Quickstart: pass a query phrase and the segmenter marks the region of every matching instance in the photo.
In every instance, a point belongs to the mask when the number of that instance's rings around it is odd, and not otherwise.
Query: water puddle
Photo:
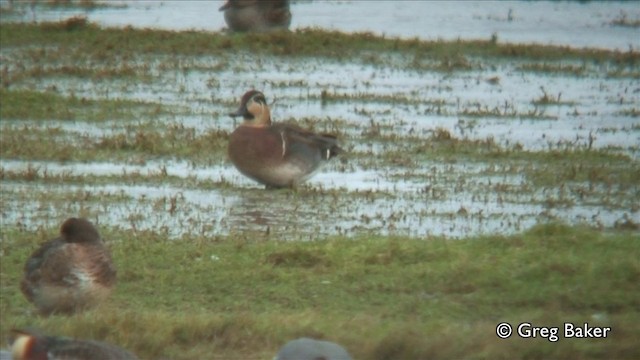
[[[356,136],[365,131],[374,123],[401,137],[416,133],[425,135],[437,128],[445,129],[459,137],[477,140],[491,138],[503,147],[518,144],[527,150],[547,150],[567,145],[597,148],[616,147],[635,158],[639,157],[640,123],[634,111],[640,103],[640,86],[637,81],[608,77],[593,69],[593,75],[580,76],[564,75],[544,75],[518,70],[519,64],[493,64],[491,70],[469,71],[455,74],[406,70],[392,65],[383,69],[361,64],[347,64],[309,59],[288,61],[294,71],[280,72],[280,60],[265,58],[251,72],[238,74],[235,70],[220,71],[213,74],[197,69],[176,73],[168,72],[157,76],[157,80],[144,86],[134,85],[119,87],[108,81],[89,83],[72,78],[27,81],[25,86],[47,87],[54,84],[62,95],[93,99],[120,98],[190,109],[191,114],[175,115],[173,119],[201,133],[213,128],[232,131],[235,125],[234,120],[225,115],[236,106],[235,102],[248,88],[262,89],[271,105],[274,120],[337,119],[349,126],[341,130]],[[83,123],[65,124],[53,122],[51,126],[61,126],[68,130],[93,133],[102,130],[88,129]],[[543,97],[554,98],[556,102],[547,105],[535,103]],[[330,97],[344,100],[322,101],[321,92],[326,91]],[[211,88],[211,78],[226,85]],[[216,63],[217,59],[211,58],[198,67]],[[500,79],[498,84],[490,84],[487,79]],[[2,126],[12,126],[10,120]],[[122,127],[116,122],[110,125]]]
[[[555,219],[573,223],[584,223],[611,226],[629,216],[626,209],[586,205],[551,207],[547,203],[550,196],[545,190],[527,191],[526,180],[520,175],[487,175],[487,166],[480,164],[433,165],[431,181],[420,181],[415,178],[429,178],[427,173],[405,180],[398,180],[398,171],[391,169],[376,171],[355,171],[346,176],[342,173],[324,172],[313,178],[309,185],[297,192],[285,191],[265,191],[240,175],[231,167],[195,168],[184,162],[147,163],[141,166],[101,163],[59,165],[52,163],[2,161],[2,173],[26,171],[35,168],[49,176],[110,176],[125,173],[156,174],[160,167],[170,176],[216,181],[223,179],[234,184],[231,188],[205,190],[184,186],[163,184],[158,186],[117,182],[103,185],[92,185],[90,181],[79,184],[46,184],[4,181],[1,192],[2,223],[26,226],[54,225],[69,214],[82,214],[97,221],[126,229],[163,231],[170,237],[177,238],[186,233],[195,233],[210,237],[232,234],[243,234],[248,237],[294,240],[312,240],[334,235],[354,236],[363,234],[463,237],[471,234],[494,233],[508,234],[523,230],[540,221]],[[512,189],[504,192],[486,191],[497,188]],[[463,176],[468,180],[462,184],[455,179]]]
[[[148,81],[114,78],[97,81],[57,75],[21,79],[14,87],[90,99],[125,99],[164,105],[177,112],[134,121],[161,129],[176,123],[200,134],[213,130],[232,131],[236,123],[226,115],[248,88],[262,89],[271,104],[274,120],[295,120],[321,131],[339,132],[346,148],[356,155],[344,162],[332,161],[298,191],[266,191],[237,172],[224,157],[212,155],[207,161],[179,159],[109,162],[64,163],[0,159],[2,178],[0,205],[2,225],[57,226],[63,218],[79,213],[101,223],[143,231],[159,229],[174,239],[191,232],[211,237],[230,234],[259,238],[306,240],[338,235],[374,234],[459,237],[491,233],[510,234],[550,219],[607,227],[637,216],[638,189],[594,184],[581,181],[538,186],[526,175],[532,165],[525,160],[506,163],[456,159],[413,162],[415,145],[428,146],[434,132],[445,131],[462,141],[486,141],[502,148],[536,152],[567,149],[605,149],[631,157],[635,169],[640,155],[640,121],[637,115],[640,98],[640,85],[635,78],[614,76],[600,65],[564,62],[560,65],[581,67],[579,73],[564,71],[542,73],[529,69],[527,61],[487,63],[471,58],[471,70],[445,72],[408,66],[415,58],[380,58],[379,64],[318,59],[288,59],[231,54],[227,57],[204,56],[180,59],[168,56],[131,59]],[[295,1],[293,28],[314,26],[345,31],[369,31],[390,36],[453,39],[497,36],[502,41],[598,47],[626,50],[639,47],[638,29],[611,25],[622,12],[631,18],[640,18],[640,11],[634,2],[477,2],[379,1]],[[189,1],[140,2],[124,1],[117,6],[88,10],[23,7],[1,21],[59,20],[80,13],[102,25],[181,29],[185,27],[216,31],[224,26],[217,2]],[[97,123],[80,120],[33,121],[2,119],[1,130],[52,128],[65,140],[77,133],[90,142],[105,136],[130,132],[133,125],[116,118]],[[10,70],[20,66],[26,73],[40,65],[13,54],[14,49],[0,49],[4,67]],[[24,173],[34,173],[33,181],[24,181]],[[395,159],[386,158],[389,151],[400,153]]]
[[[637,50],[640,43],[637,29],[616,25],[617,21],[625,17],[631,20],[640,19],[640,11],[634,2],[606,2],[592,1],[586,2],[512,1],[508,3],[480,1],[351,1],[325,0],[321,1],[292,1],[292,29],[311,28],[322,28],[350,32],[366,32],[393,37],[454,40],[459,39],[487,39],[496,34],[501,41],[515,43],[533,43],[563,45],[578,47],[599,47],[626,51],[631,47]],[[85,16],[91,21],[104,26],[152,28],[175,30],[195,30],[218,31],[225,28],[223,14],[217,10],[225,1],[116,1],[111,0],[103,2],[110,6],[90,9],[38,7],[20,6],[17,11],[2,16],[4,21],[56,21],[74,16]],[[1,0],[0,7],[9,8],[10,0]]]

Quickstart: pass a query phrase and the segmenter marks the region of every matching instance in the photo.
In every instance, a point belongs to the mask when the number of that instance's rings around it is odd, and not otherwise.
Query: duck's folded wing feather
[[[137,359],[134,355],[125,350],[112,345],[96,341],[92,341],[88,340],[82,341],[64,338],[58,338],[54,345],[50,348],[49,353],[54,359],[77,360],[84,360],[88,359],[97,360],[122,360]]]
[[[75,272],[76,264],[75,248],[77,244],[62,243],[54,248],[52,248],[48,251],[39,268],[39,275],[42,281],[52,285],[68,286],[77,283],[78,278]]]
[[[336,136],[329,134],[317,134],[294,125],[289,124],[283,125],[279,127],[279,131],[283,134],[283,140],[291,144],[294,143],[305,144],[312,148],[316,148],[320,151],[323,158],[328,159],[344,151],[338,146],[338,140]]]

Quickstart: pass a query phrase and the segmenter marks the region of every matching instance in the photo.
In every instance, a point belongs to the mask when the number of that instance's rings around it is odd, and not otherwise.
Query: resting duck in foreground
[[[64,337],[50,336],[46,336],[33,331],[19,330],[13,330],[12,355],[14,360],[138,360],[136,356],[124,349],[107,343],[91,340],[82,340]]]
[[[333,342],[317,340],[309,338],[300,338],[295,340],[290,341],[280,349],[274,360],[352,360],[351,356],[348,353],[343,347]]]
[[[327,134],[316,134],[292,124],[272,124],[270,115],[270,111],[263,93],[252,89],[243,95],[239,109],[230,116],[243,116],[244,122],[231,134],[228,149],[229,157],[237,169],[246,176],[270,188],[294,187],[307,179],[318,169],[320,165],[343,151],[337,144],[337,140],[335,136]]]
[[[62,224],[59,237],[46,242],[28,258],[24,268],[24,276],[21,283],[21,290],[27,299],[35,304],[41,314],[62,313],[70,314],[83,309],[92,307],[109,296],[116,281],[116,271],[109,253],[92,223],[85,219],[79,218],[69,218]]]
[[[262,32],[274,30],[287,30],[291,22],[291,14],[288,0],[228,0],[219,10],[224,12],[225,21],[231,31],[240,32]]]

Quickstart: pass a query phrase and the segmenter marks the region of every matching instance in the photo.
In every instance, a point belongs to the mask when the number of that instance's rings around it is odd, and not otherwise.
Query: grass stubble
[[[4,224],[0,233],[0,339],[6,339],[12,327],[35,326],[52,333],[111,341],[129,349],[146,359],[268,359],[289,339],[304,335],[339,341],[358,359],[536,359],[559,358],[608,359],[639,358],[640,310],[640,239],[635,222],[630,221],[626,229],[604,230],[553,223],[540,225],[513,236],[494,235],[461,239],[361,236],[353,238],[334,237],[308,242],[268,240],[235,234],[214,238],[186,232],[178,239],[168,239],[163,232],[116,228],[99,224],[119,269],[119,284],[110,301],[93,311],[68,317],[39,318],[17,289],[25,259],[43,241],[57,234],[55,227],[42,227],[33,232]],[[17,54],[35,65],[2,73],[0,119],[13,121],[11,126],[2,125],[2,159],[66,161],[126,160],[133,158],[183,158],[206,167],[212,157],[223,158],[225,130],[202,133],[172,122],[131,123],[138,118],[171,118],[186,111],[159,104],[125,100],[89,99],[59,95],[54,87],[45,92],[20,88],[21,83],[45,77],[73,77],[98,81],[113,77],[149,81],[152,71],[139,60],[139,55],[219,56],[223,69],[229,52],[252,51],[278,57],[320,56],[339,61],[358,61],[377,66],[398,66],[396,53],[413,55],[405,65],[423,71],[465,71],[478,66],[477,58],[523,60],[523,71],[570,73],[575,76],[588,76],[591,64],[609,64],[611,76],[637,78],[638,53],[556,47],[498,44],[495,40],[450,42],[388,39],[367,34],[352,35],[309,29],[290,34],[216,36],[209,33],[124,29],[102,29],[78,19],[61,23],[29,24],[1,24],[0,41],[4,52]],[[351,151],[363,168],[401,163],[418,169],[423,162],[490,161],[506,171],[522,173],[536,186],[549,187],[576,182],[587,185],[583,191],[605,188],[610,193],[633,194],[640,171],[636,161],[613,150],[558,144],[546,151],[529,152],[515,145],[506,149],[490,141],[461,140],[438,128],[428,138],[401,137],[374,125],[342,134],[398,146],[376,159],[366,151]],[[50,176],[34,167],[21,173],[1,169],[1,180],[49,183],[130,182],[166,183],[197,188],[223,188],[229,184],[177,179],[160,173],[87,178],[69,174]],[[502,321],[562,327],[563,322],[613,328],[607,339],[519,339],[516,335],[504,341],[495,336],[495,326]],[[97,137],[73,135],[58,125],[77,120],[100,124],[116,119],[130,125]],[[470,109],[467,116],[523,116],[507,107]],[[564,103],[563,97],[542,90],[542,96],[531,100],[541,105]],[[340,93],[322,93],[321,101],[349,101]],[[71,57],[106,66],[67,66]],[[115,51],[119,63],[107,64]],[[384,98],[370,101],[402,101]],[[55,119],[57,125],[42,126]]]
[[[636,342],[639,325],[640,236],[632,231],[609,232],[550,223],[513,236],[492,235],[453,241],[442,238],[362,237],[348,240],[337,237],[315,242],[259,241],[233,236],[210,239],[188,234],[176,241],[152,231],[139,232],[101,227],[102,232],[113,254],[120,275],[117,289],[107,303],[87,313],[70,316],[34,317],[32,308],[17,290],[25,257],[40,243],[57,232],[55,228],[42,228],[35,233],[17,228],[3,228],[0,306],[3,315],[0,338],[6,338],[11,327],[35,326],[51,332],[111,341],[128,348],[145,358],[192,359],[196,358],[247,359],[270,358],[284,341],[299,336],[312,336],[340,341],[359,359],[423,359],[602,358],[631,359],[640,355]],[[555,343],[543,338],[501,340],[495,336],[496,324],[505,321],[515,325],[523,322],[562,329],[564,322],[613,328],[605,339],[560,339]]]

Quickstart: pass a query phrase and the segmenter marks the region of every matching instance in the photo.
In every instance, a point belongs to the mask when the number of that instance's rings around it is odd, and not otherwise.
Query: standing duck
[[[82,340],[64,337],[52,336],[45,336],[33,331],[21,330],[13,330],[12,355],[14,360],[138,360],[137,357],[128,351],[114,345],[94,340]]]
[[[293,187],[309,178],[322,164],[343,151],[337,144],[337,140],[335,136],[327,134],[317,134],[292,124],[272,124],[270,115],[270,111],[262,92],[252,90],[245,93],[241,100],[240,108],[230,116],[242,116],[245,121],[231,134],[227,152],[232,162],[239,171],[246,176],[264,185],[268,188],[276,188]]]
[[[96,228],[88,220],[80,218],[69,218],[61,225],[60,236],[46,242],[28,258],[24,268],[24,276],[21,282],[21,290],[27,299],[35,304],[41,314],[63,313],[68,314],[94,306],[109,296],[116,281],[116,271],[109,252],[104,245]]]
[[[309,338],[301,338],[287,342],[280,350],[274,359],[275,360],[352,360],[352,359],[348,352],[341,346],[333,342],[317,340]]]
[[[264,32],[274,30],[287,30],[291,22],[291,14],[288,0],[228,0],[219,10],[224,12],[225,21],[231,31],[238,32]]]

